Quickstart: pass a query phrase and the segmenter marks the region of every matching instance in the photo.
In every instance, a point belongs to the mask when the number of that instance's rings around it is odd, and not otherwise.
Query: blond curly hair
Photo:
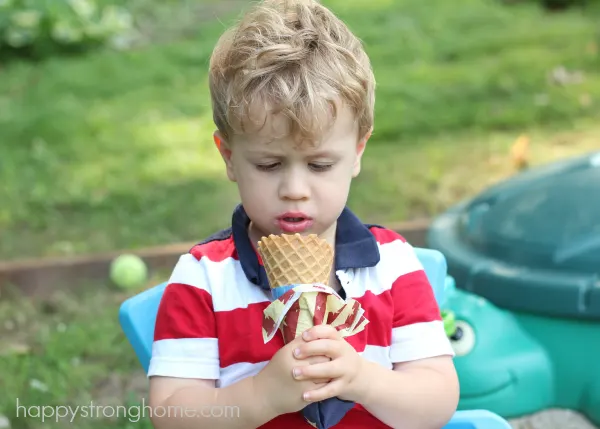
[[[372,129],[375,97],[375,80],[369,59],[360,41],[339,18],[315,0],[265,0],[256,4],[231,28],[222,35],[215,47],[210,61],[209,80],[214,122],[225,139],[261,130],[270,115],[283,114],[288,123],[288,133],[298,140],[314,142],[322,135],[335,119],[342,104],[352,109],[358,123],[359,139]]]

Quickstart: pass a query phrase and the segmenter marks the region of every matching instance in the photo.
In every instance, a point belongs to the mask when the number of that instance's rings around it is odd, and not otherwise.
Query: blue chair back
[[[156,317],[161,298],[168,283],[164,282],[127,299],[121,306],[119,312],[119,321],[126,336],[146,373],[150,362]],[[414,248],[432,286],[436,301],[441,304],[444,299],[444,294],[447,276],[447,266],[445,257],[439,251],[421,248]],[[464,411],[457,411],[451,420],[443,429],[511,429],[510,425],[498,415],[485,410],[468,410]]]
[[[415,248],[415,252],[421,263],[432,287],[438,305],[444,302],[444,295],[446,288],[447,266],[446,259],[442,253],[436,250],[423,248]]]
[[[451,419],[442,429],[512,429],[512,426],[502,417],[488,410],[463,410],[455,412],[455,413]]]

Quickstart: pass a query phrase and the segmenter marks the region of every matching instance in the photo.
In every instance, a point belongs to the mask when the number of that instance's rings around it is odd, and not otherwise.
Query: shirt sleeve
[[[444,329],[441,313],[431,285],[413,247],[399,236],[392,242],[396,249],[396,254],[394,258],[397,262],[397,275],[391,287],[391,294],[394,308],[392,326],[392,335],[390,351],[390,359],[392,363],[410,361],[444,355],[454,356],[454,352]]]
[[[185,378],[210,379],[218,379],[220,371],[219,353],[214,310],[209,282],[204,265],[191,254],[186,254],[181,256],[175,267],[166,287],[158,309],[148,376],[154,375]]]

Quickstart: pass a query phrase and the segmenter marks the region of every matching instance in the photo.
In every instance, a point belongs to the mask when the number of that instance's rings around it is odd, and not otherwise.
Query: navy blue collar
[[[346,206],[338,219],[336,231],[335,258],[335,271],[356,268],[374,267],[379,261],[380,257],[377,241],[367,225],[363,224]],[[250,220],[241,204],[235,208],[232,218],[232,234],[242,268],[248,280],[264,289],[269,289],[268,280],[264,267],[260,265],[258,257],[250,240],[248,230]]]

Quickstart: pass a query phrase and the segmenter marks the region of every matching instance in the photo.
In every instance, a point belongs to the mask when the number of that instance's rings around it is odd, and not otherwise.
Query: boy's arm
[[[277,416],[262,402],[264,397],[257,394],[254,384],[254,377],[249,377],[229,386],[216,389],[214,380],[198,379],[186,379],[167,377],[152,377],[150,381],[150,399],[151,419],[155,429],[182,429],[217,428],[238,429],[255,428],[264,424]]]
[[[390,359],[393,364],[393,371],[371,362],[364,360],[364,399],[360,401],[363,406],[379,419],[393,427],[421,429],[434,429],[444,426],[456,410],[459,397],[459,386],[458,379],[452,359],[454,352],[444,330],[440,310],[425,272],[412,246],[396,233],[391,231],[385,231],[393,236],[387,246],[394,246],[393,254],[395,278],[390,291],[394,307]]]
[[[440,356],[414,361],[394,364],[393,372],[378,364],[368,361],[364,361],[364,370],[362,375],[367,382],[363,384],[368,388],[364,393],[361,405],[380,420],[393,428],[438,429],[444,426],[450,419],[456,410],[459,396],[459,387],[456,373],[451,356]]]
[[[220,375],[219,342],[216,326],[215,310],[213,304],[212,290],[205,259],[190,254],[182,256],[176,265],[161,299],[156,319],[152,355],[148,372],[150,379],[149,416],[157,429],[210,428],[255,428],[275,417],[259,402],[264,396],[256,395],[253,376],[224,388],[216,388],[216,380]]]

